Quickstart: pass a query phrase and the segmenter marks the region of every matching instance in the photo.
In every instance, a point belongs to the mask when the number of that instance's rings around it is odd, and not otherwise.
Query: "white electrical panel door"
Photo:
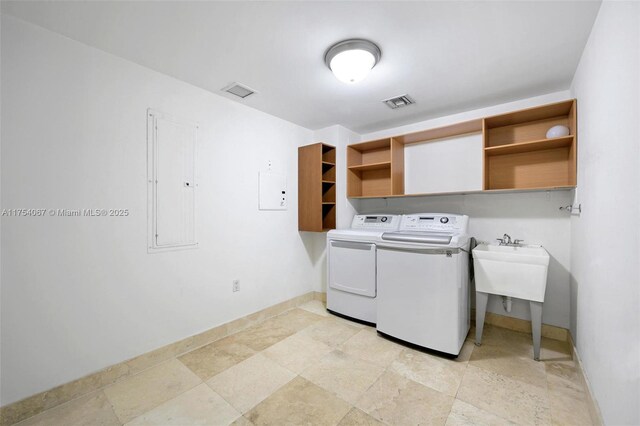
[[[259,210],[287,210],[286,176],[284,174],[272,172],[259,172]]]
[[[196,156],[197,126],[175,119],[164,114],[151,111],[149,115],[150,125],[150,186],[151,191],[150,200],[151,213],[150,222],[150,250],[157,250],[181,248],[192,248],[196,246],[195,212],[196,196],[195,168]]]

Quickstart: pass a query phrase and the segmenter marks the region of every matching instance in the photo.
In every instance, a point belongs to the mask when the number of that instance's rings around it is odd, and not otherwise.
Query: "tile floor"
[[[313,301],[237,333],[151,368],[96,392],[47,411],[18,424],[22,426],[43,425],[268,425],[429,425],[479,425],[533,424],[586,425],[590,423],[584,392],[567,344],[544,338],[540,362],[532,361],[531,336],[486,325],[482,347],[475,347],[469,336],[459,357],[453,360],[414,350],[379,337],[374,329],[327,314],[321,302]]]

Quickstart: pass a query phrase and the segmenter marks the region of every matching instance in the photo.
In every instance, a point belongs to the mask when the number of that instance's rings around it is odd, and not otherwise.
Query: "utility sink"
[[[476,291],[506,296],[538,302],[543,302],[545,294],[549,259],[549,254],[543,247],[527,245],[519,246],[508,246],[493,244],[481,244],[473,249],[475,280]]]
[[[539,361],[540,353],[542,318],[542,311],[545,293],[549,260],[549,253],[541,246],[521,245],[509,245],[481,244],[473,249],[473,256],[476,292],[476,345],[481,345],[484,321],[489,295],[498,295],[528,300],[530,305],[533,342],[533,358]]]

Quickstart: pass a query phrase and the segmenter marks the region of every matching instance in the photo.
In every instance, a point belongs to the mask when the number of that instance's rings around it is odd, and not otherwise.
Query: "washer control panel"
[[[352,222],[352,229],[369,229],[392,230],[398,229],[401,216],[399,215],[384,215],[375,214],[371,215],[355,215]]]
[[[401,221],[400,230],[403,231],[442,232],[454,234],[466,234],[468,221],[468,216],[464,215],[437,213],[423,213],[421,214],[413,214],[403,215]]]

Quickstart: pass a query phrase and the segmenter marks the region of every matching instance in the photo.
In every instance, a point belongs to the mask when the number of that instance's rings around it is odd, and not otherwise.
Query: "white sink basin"
[[[473,249],[476,291],[506,296],[538,302],[544,302],[546,286],[549,255],[545,249],[539,246],[501,246],[493,244],[481,244]]]

